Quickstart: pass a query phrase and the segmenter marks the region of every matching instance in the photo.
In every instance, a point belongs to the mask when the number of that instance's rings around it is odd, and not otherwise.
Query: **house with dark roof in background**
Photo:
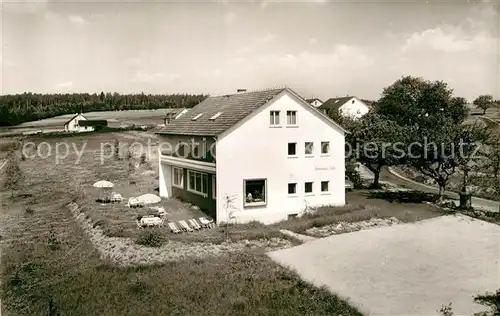
[[[157,132],[159,139],[159,192],[162,197],[180,199],[196,205],[218,223],[229,222],[245,223],[256,220],[266,224],[275,222],[302,214],[311,207],[326,205],[340,206],[345,204],[344,129],[324,114],[313,107],[289,88],[282,88],[209,97],[193,108],[186,114],[174,120]]]
[[[307,102],[313,106],[317,108],[318,107],[322,105],[323,103],[323,101],[317,98],[314,98],[310,99],[306,99]]]
[[[81,132],[85,131],[85,127],[80,126],[80,123],[88,119],[80,113],[76,113],[78,114],[73,115],[69,120],[65,122],[64,127],[64,131],[69,132]]]
[[[326,101],[320,106],[317,108],[326,114],[333,112],[337,112],[341,115],[345,117],[351,117],[355,119],[359,118],[368,113],[371,107],[367,104],[358,98],[354,96],[347,96],[343,97],[330,98]]]

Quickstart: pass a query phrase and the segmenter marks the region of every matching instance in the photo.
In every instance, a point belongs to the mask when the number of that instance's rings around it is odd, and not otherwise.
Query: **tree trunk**
[[[380,188],[379,180],[380,178],[380,168],[377,168],[377,169],[373,171],[374,175],[374,179],[372,184],[371,187],[371,188],[376,189]]]
[[[481,115],[485,115],[487,108],[485,109],[483,109],[483,114]]]
[[[441,184],[439,184],[439,190],[438,197],[438,201],[442,201],[444,198],[444,196],[445,186]]]

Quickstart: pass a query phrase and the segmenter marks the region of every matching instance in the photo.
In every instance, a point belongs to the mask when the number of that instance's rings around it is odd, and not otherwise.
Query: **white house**
[[[344,131],[340,126],[288,88],[270,90],[240,93],[207,98],[183,116],[167,125],[159,132],[159,189],[161,197],[173,197],[198,205],[200,209],[220,223],[228,221],[242,223],[255,220],[268,224],[296,216],[308,208],[326,205],[340,206],[345,204]]]
[[[318,108],[325,113],[332,111],[336,111],[343,116],[347,117],[348,116],[354,118],[359,118],[369,112],[370,106],[356,97],[354,96],[345,96],[347,97],[331,98],[329,99]]]
[[[93,131],[95,127],[89,126],[81,126],[80,122],[82,121],[86,121],[88,119],[81,114],[75,114],[73,117],[64,124],[64,131],[69,132],[78,132]]]
[[[323,104],[323,100],[322,102],[321,100],[317,98],[312,98],[314,99],[307,99],[306,101],[313,106],[317,108],[318,107],[322,105]]]
[[[166,125],[170,123],[173,120],[177,119],[188,112],[188,109],[184,108],[169,108],[164,110],[166,110],[164,121],[164,125]]]

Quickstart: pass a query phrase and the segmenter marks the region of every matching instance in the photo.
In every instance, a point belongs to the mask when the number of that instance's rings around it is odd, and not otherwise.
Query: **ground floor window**
[[[321,191],[324,192],[328,192],[329,190],[329,181],[322,181],[321,184]]]
[[[188,190],[193,192],[204,196],[208,196],[208,174],[190,170],[188,170]]]
[[[244,180],[244,188],[245,192],[244,193],[246,198],[245,201],[245,206],[258,205],[267,203],[266,188],[267,188],[266,179],[252,179],[250,180]]]
[[[176,167],[172,167],[173,186],[183,188],[183,169],[181,168]]]

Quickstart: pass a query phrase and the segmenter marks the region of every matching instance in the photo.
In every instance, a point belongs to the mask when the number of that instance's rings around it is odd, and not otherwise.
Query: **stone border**
[[[130,238],[105,236],[102,229],[98,226],[94,227],[94,223],[86,215],[76,203],[73,202],[67,205],[73,216],[98,251],[102,259],[107,259],[118,265],[123,266],[156,264],[195,258],[205,258],[244,251],[249,249],[264,248],[268,251],[277,250],[291,247],[293,244],[289,240],[278,238],[255,240],[245,240],[237,242],[224,242],[220,244],[204,243],[197,242],[189,243],[168,240],[165,244],[157,248],[144,246],[136,244],[134,240]]]

